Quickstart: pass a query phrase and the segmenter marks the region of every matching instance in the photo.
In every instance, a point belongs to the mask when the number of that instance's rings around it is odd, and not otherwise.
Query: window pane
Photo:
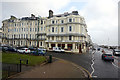
[[[69,40],[72,40],[72,36],[69,36]]]
[[[72,22],[72,19],[69,19],[69,22]]]
[[[63,32],[63,27],[61,27],[61,32]]]
[[[43,27],[41,27],[41,32],[43,29]]]
[[[52,32],[54,32],[54,27],[52,27]]]
[[[70,25],[69,27],[69,31],[72,31],[72,27]]]
[[[52,24],[54,24],[54,21],[52,21]]]

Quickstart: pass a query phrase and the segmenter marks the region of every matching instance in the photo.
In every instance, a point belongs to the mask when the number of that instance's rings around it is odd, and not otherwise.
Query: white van
[[[64,49],[61,49],[61,47],[53,47],[53,51],[58,52],[64,52]]]

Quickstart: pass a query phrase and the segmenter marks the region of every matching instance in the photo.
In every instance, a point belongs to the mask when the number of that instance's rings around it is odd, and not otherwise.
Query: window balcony
[[[83,26],[87,25],[85,23],[75,22],[68,22],[64,23],[54,24],[49,24],[45,26],[52,26],[57,25],[55,26],[63,25],[72,24],[76,24],[85,25]]]
[[[47,40],[44,42],[80,42],[84,43],[86,41],[82,40]]]

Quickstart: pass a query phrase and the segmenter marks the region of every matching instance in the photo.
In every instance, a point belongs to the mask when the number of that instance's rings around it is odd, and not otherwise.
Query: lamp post
[[[38,52],[39,42],[39,38],[38,40],[39,36],[38,34],[39,32],[39,27],[40,15],[38,18],[38,25],[37,36],[37,54],[38,56]]]
[[[37,49],[39,46],[38,38],[39,26],[39,17],[38,19],[38,24],[37,35]]]

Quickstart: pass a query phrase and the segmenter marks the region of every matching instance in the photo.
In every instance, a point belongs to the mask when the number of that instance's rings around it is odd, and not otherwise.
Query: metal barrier
[[[7,64],[3,63],[2,66],[2,80],[6,80],[9,76],[16,74],[22,71],[22,61],[26,61],[26,67],[28,64],[28,59],[20,59],[20,63],[18,64]]]
[[[2,64],[2,80],[6,80],[6,78],[8,78],[10,76],[20,72],[20,64]]]

